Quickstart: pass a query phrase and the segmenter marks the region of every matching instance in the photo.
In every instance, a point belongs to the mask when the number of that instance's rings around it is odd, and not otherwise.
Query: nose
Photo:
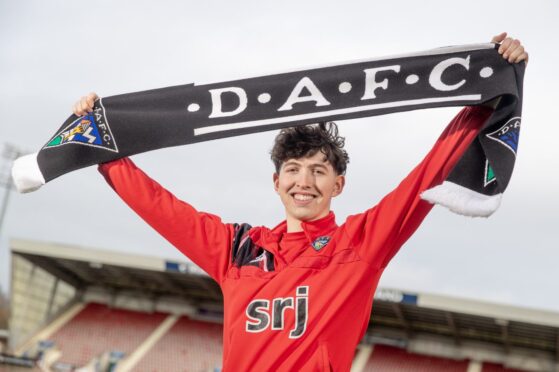
[[[299,172],[296,182],[297,186],[301,188],[309,188],[312,186],[314,178],[312,173],[313,172],[306,169],[304,169]]]

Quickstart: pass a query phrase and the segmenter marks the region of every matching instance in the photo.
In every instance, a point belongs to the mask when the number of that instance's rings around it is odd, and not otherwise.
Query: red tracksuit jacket
[[[215,215],[199,212],[190,205],[178,199],[147,176],[127,158],[101,165],[100,170],[110,184],[127,204],[149,224],[220,284],[224,298],[223,370],[227,372],[252,371],[349,371],[356,346],[367,330],[374,294],[381,274],[392,257],[417,228],[433,206],[419,198],[420,193],[444,180],[491,113],[491,109],[480,107],[467,107],[462,110],[447,127],[426,157],[396,188],[371,209],[350,217],[341,225],[337,225],[332,211],[326,218],[302,224],[304,232],[287,233],[285,221],[272,229],[224,223]]]

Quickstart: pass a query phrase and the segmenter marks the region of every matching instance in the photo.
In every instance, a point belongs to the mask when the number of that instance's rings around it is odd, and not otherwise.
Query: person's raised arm
[[[383,198],[379,204],[365,212],[348,218],[346,225],[346,230],[353,242],[359,253],[366,261],[384,268],[399,249],[416,230],[433,206],[420,198],[422,192],[443,182],[476,136],[493,111],[490,105],[484,105],[463,108],[448,125],[431,150],[421,162],[393,191]],[[501,33],[493,38],[492,42],[502,42],[499,48],[499,52],[504,58],[513,63],[527,61],[528,55],[519,41],[507,37],[506,33]]]
[[[231,249],[236,226],[231,224],[224,224],[219,217],[208,213],[199,212],[189,204],[178,199],[170,192],[149,177],[128,158],[125,158],[99,165],[99,170],[109,185],[113,188],[126,204],[154,229],[219,283],[221,283],[230,263]]]
[[[128,158],[124,158],[99,165],[99,170],[109,184],[129,207],[172,244],[204,270],[220,284],[229,265],[232,241],[236,226],[229,224],[224,224],[219,217],[206,213],[199,212],[189,204],[182,201],[149,177]],[[73,105],[73,113],[80,116],[92,111],[95,100],[99,98],[96,93],[89,93]]]

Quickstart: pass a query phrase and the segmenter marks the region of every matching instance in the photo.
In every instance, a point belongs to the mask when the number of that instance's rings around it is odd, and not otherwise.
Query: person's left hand
[[[518,63],[522,61],[528,62],[529,57],[523,46],[519,40],[508,37],[506,31],[500,34],[493,37],[491,41],[493,43],[501,43],[498,52],[510,63]]]

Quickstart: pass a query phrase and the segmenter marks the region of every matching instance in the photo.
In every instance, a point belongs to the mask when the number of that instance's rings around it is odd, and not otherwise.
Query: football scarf
[[[521,120],[522,86],[525,63],[510,64],[496,51],[498,44],[481,44],[441,48],[424,52],[340,64],[218,83],[191,84],[101,98],[95,104],[93,112],[81,117],[71,115],[38,152],[16,160],[13,170],[15,185],[20,192],[29,192],[64,174],[87,166],[157,149],[323,121],[341,120],[435,107],[477,105],[490,101],[498,102],[495,111],[443,184],[423,193],[422,197],[430,202],[441,204],[460,214],[475,216],[488,216],[498,208],[501,196],[510,181],[516,156]]]

